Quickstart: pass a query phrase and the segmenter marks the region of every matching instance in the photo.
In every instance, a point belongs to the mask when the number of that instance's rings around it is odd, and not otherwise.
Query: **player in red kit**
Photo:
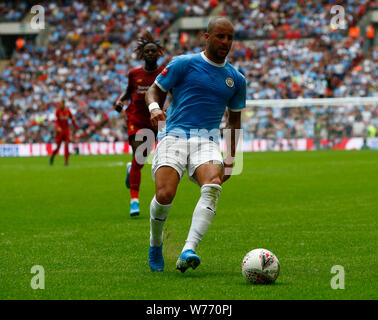
[[[143,59],[145,63],[143,67],[136,68],[131,70],[128,75],[128,85],[126,89],[116,101],[113,105],[118,112],[122,111],[125,101],[131,100],[126,110],[129,142],[132,148],[133,153],[132,162],[127,164],[126,177],[126,187],[130,189],[130,194],[131,198],[130,205],[130,216],[136,216],[140,214],[139,199],[139,192],[141,181],[141,170],[144,164],[143,160],[136,157],[136,153],[139,146],[146,141],[139,141],[138,137],[136,138],[138,130],[144,129],[148,129],[156,136],[156,130],[152,125],[150,121],[150,113],[148,107],[145,102],[145,94],[148,89],[153,83],[158,74],[165,68],[157,65],[157,60],[162,55],[163,50],[158,41],[155,41],[152,35],[147,32],[138,40],[138,44],[136,51],[139,59]],[[155,145],[149,145],[143,151],[143,155],[145,160]],[[161,97],[161,105],[164,105],[165,95]]]
[[[55,138],[57,146],[53,152],[50,158],[50,165],[52,165],[54,161],[55,156],[59,151],[62,142],[64,142],[64,149],[65,165],[68,166],[69,164],[68,160],[69,158],[69,149],[70,135],[69,120],[70,118],[75,129],[79,129],[73,116],[69,109],[66,107],[64,102],[58,102],[57,105],[55,125],[56,131],[56,138]]]

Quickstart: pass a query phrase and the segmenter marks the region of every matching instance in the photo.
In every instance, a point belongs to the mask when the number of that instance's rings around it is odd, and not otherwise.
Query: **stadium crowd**
[[[17,0],[13,1],[7,2],[1,0],[0,5],[0,22],[13,22],[20,21],[23,17],[25,14],[28,7],[28,1],[24,1]]]
[[[226,0],[224,6],[223,14],[229,16],[236,22],[235,27],[235,35],[240,39],[263,38],[269,38],[273,39],[282,38],[294,39],[292,38],[312,37],[330,33],[332,30],[330,25],[330,21],[332,17],[331,8],[335,5],[342,5],[345,9],[345,24],[350,25],[355,23],[365,14],[367,7],[371,5],[372,1],[366,0],[317,1],[295,0],[276,0],[240,1]],[[340,33],[331,33],[332,36],[339,38]]]
[[[38,47],[30,40],[13,55],[8,66],[0,73],[0,143],[53,142],[55,102],[64,98],[81,128],[88,128],[99,122],[106,113],[109,118],[108,124],[90,137],[90,141],[127,141],[126,121],[112,109],[113,102],[126,87],[128,71],[140,64],[134,51],[136,37],[148,29],[157,36],[163,33],[165,28],[180,16],[206,15],[219,1],[172,0],[167,2],[157,1],[90,1],[62,1],[45,2],[47,22],[54,27],[47,46]],[[275,11],[280,16],[287,24],[301,30],[312,30],[312,38],[302,39],[259,39],[245,42],[236,41],[228,59],[247,77],[247,99],[272,99],[276,98],[370,96],[376,95],[378,52],[377,48],[372,48],[366,57],[362,56],[363,38],[335,37],[333,32],[324,31],[321,36],[313,37],[319,28],[312,29],[300,24],[301,16],[310,14],[308,10],[321,14],[323,6],[306,5],[306,1],[260,1],[256,10],[256,2],[247,1],[237,2],[225,1],[223,9],[225,13],[237,18],[236,30],[241,30],[239,24],[251,20],[250,16],[268,10],[273,17]],[[253,108],[243,111],[243,124],[246,138],[340,137],[363,136],[370,125],[378,127],[378,114],[376,106],[346,106],[335,108],[311,106],[304,108]],[[201,51],[201,38],[193,43],[181,43],[178,39],[167,36],[162,38],[162,44],[166,49],[165,55],[159,60],[159,64],[165,64],[176,54]],[[366,1],[348,1],[348,12],[355,16],[361,13]],[[244,25],[247,31],[257,27]]]
[[[254,139],[313,138],[316,139],[329,139],[351,137],[363,137],[375,135],[378,124],[378,107],[371,105],[363,106],[347,106],[333,108],[324,106],[311,106],[303,108],[261,108],[255,107],[248,110],[243,114],[243,122],[244,136],[245,140]]]

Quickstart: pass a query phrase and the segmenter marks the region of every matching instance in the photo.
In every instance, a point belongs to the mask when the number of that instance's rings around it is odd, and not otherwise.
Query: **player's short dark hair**
[[[143,59],[143,54],[144,48],[146,45],[151,43],[156,45],[158,49],[159,53],[159,55],[162,55],[164,50],[162,46],[160,45],[160,41],[155,39],[151,33],[149,32],[145,32],[138,40],[138,44],[136,49],[135,50],[137,54],[138,59]]]
[[[223,16],[216,16],[214,17],[213,17],[209,20],[207,28],[207,33],[211,33],[214,28],[216,24],[221,23],[225,23],[225,22],[230,24],[231,26],[232,24],[232,22],[227,18]]]

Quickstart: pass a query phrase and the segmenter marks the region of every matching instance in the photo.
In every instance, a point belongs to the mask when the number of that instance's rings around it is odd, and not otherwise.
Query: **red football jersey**
[[[150,86],[154,83],[156,77],[165,67],[161,66],[156,70],[151,72],[147,71],[142,67],[134,69],[129,72],[129,81],[128,86],[130,90],[131,94],[131,101],[126,110],[126,113],[128,117],[128,121],[130,125],[140,128],[151,127],[150,118],[150,113],[147,106],[145,102],[145,94]]]
[[[77,127],[76,123],[69,109],[67,108],[66,108],[63,110],[59,108],[56,111],[56,118],[55,122],[56,126],[61,128],[61,129],[65,130],[69,129],[69,124],[68,119],[70,118],[76,129]]]

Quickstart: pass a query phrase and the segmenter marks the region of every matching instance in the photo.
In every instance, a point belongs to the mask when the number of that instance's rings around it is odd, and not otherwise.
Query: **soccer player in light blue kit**
[[[234,29],[232,23],[224,17],[215,17],[209,22],[206,35],[206,49],[202,53],[176,56],[159,75],[146,94],[146,102],[149,107],[152,125],[158,126],[159,121],[167,121],[164,131],[159,134],[157,147],[152,164],[152,172],[155,182],[155,195],[150,204],[150,238],[149,265],[152,271],[164,271],[164,260],[162,252],[163,242],[163,228],[180,180],[186,170],[190,179],[197,183],[201,188],[201,196],[195,208],[189,233],[185,244],[175,267],[184,273],[190,266],[194,270],[200,263],[200,258],[195,252],[196,248],[208,229],[215,215],[217,202],[222,189],[221,184],[230,177],[230,173],[225,172],[225,168],[232,169],[236,145],[234,138],[227,146],[227,156],[223,160],[214,132],[218,132],[222,118],[227,106],[228,112],[228,126],[234,134],[240,128],[241,110],[245,108],[246,94],[246,80],[226,59],[233,43]],[[172,91],[172,101],[166,115],[157,103],[161,94]]]

